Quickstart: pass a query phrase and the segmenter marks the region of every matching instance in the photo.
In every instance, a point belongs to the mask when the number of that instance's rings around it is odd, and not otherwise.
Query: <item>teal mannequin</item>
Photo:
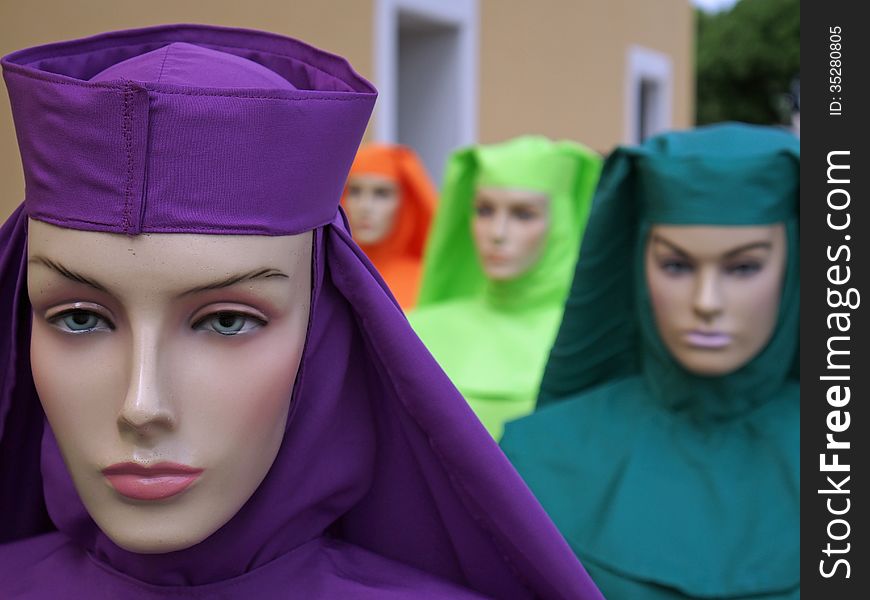
[[[501,445],[608,598],[638,600],[700,598],[740,598],[789,599],[799,597],[799,396],[797,364],[799,302],[798,201],[799,141],[788,133],[765,128],[730,124],[659,136],[636,148],[620,148],[608,159],[597,191],[561,328],[544,374],[537,413],[508,425]],[[778,313],[770,338],[753,358],[732,372],[714,376],[692,372],[677,360],[662,340],[654,318],[644,271],[644,253],[650,229],[656,225],[738,227],[779,224],[784,228],[786,258]]]

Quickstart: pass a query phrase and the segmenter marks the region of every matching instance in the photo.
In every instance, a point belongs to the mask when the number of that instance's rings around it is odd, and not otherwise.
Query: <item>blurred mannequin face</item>
[[[647,242],[645,264],[646,276],[657,329],[665,345],[677,361],[691,373],[709,376],[721,376],[739,369],[759,353],[771,337],[778,315],[786,258],[785,233],[783,224],[769,226],[735,227],[693,226],[653,226]]]
[[[355,175],[348,179],[345,205],[353,236],[360,245],[371,245],[380,242],[392,231],[399,208],[400,198],[397,184],[388,178],[375,175]]]
[[[156,234],[135,236],[75,231],[31,221],[28,242],[28,290],[33,309],[31,361],[36,388],[79,495],[98,526],[120,547],[139,553],[163,553],[187,548],[205,539],[228,521],[254,493],[274,461],[283,438],[292,390],[304,344],[310,303],[311,233],[281,237],[226,235]]]
[[[548,195],[533,191],[501,188],[480,187],[474,202],[474,215],[472,221],[472,233],[483,270],[487,277],[494,280],[508,280],[516,278],[528,271],[541,258],[550,224]]]

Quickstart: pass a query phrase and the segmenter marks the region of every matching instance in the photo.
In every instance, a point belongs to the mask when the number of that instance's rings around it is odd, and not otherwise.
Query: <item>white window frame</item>
[[[379,142],[396,142],[398,133],[398,109],[396,99],[398,80],[398,41],[400,12],[412,13],[427,19],[452,25],[458,28],[461,59],[457,93],[460,99],[459,136],[458,145],[470,145],[477,141],[478,69],[478,0],[376,0],[374,32],[374,67],[375,81],[380,93],[375,112],[374,137]]]
[[[658,87],[661,94],[654,118],[655,122],[653,133],[672,129],[673,101],[673,63],[671,57],[664,53],[633,44],[627,51],[627,62],[625,86],[624,120],[625,128],[623,141],[627,144],[635,144],[639,142],[635,137],[639,125],[638,116],[640,110],[638,89],[644,80],[654,81]]]

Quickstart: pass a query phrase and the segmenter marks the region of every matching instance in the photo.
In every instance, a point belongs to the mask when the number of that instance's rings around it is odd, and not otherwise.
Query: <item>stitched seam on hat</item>
[[[164,47],[165,48],[163,60],[162,59],[160,70],[157,78],[157,82],[161,81],[166,61],[168,57],[171,44]]]
[[[264,225],[239,226],[235,226],[231,228],[217,225],[211,226],[184,225],[176,226],[156,224],[152,224],[142,231],[149,233],[172,232],[181,232],[198,231],[216,233],[241,232],[276,236],[293,235],[306,232],[328,224],[332,221],[333,216],[309,226],[304,224],[301,229],[293,228],[274,233]]]
[[[133,93],[132,87],[128,82],[124,88],[123,94],[122,129],[124,140],[127,162],[125,178],[124,197],[124,207],[122,219],[122,226],[125,232],[129,233],[131,226],[132,193],[133,181],[133,167],[132,144],[133,146],[131,101]]]
[[[278,53],[263,49],[229,44],[202,42],[186,42],[182,40],[154,40],[153,43],[157,44],[165,42],[167,46],[177,42],[191,43],[200,47],[219,48],[231,48],[249,52],[252,51],[274,57],[287,59],[304,65],[316,71],[349,85],[341,76],[328,72],[305,60],[296,58],[289,54]],[[109,45],[105,47],[93,48],[79,52],[69,53],[58,52],[53,55],[36,58],[31,62],[40,62],[54,57],[69,58],[82,56],[115,49],[140,47],[149,43],[136,42],[127,44]],[[308,45],[300,40],[291,40],[302,43],[303,49],[310,49],[327,55],[329,59],[341,58],[357,78],[364,80],[343,57],[338,57],[327,52]],[[34,68],[29,66],[31,63],[26,64],[16,63],[7,63],[22,68]]]
[[[206,91],[179,91],[157,90],[147,86],[149,84],[143,84],[148,88],[149,92],[156,94],[178,95],[228,98],[278,100],[295,102],[338,101],[369,101],[374,94],[369,93],[368,97],[351,97],[325,96],[310,98],[290,98],[278,96],[254,95],[246,94],[242,93],[238,94],[229,94],[218,92],[213,93]],[[317,93],[317,90],[299,90],[302,92],[308,92]],[[350,94],[360,94],[363,92],[347,92]]]
[[[194,225],[184,226],[173,226],[153,225],[143,229],[141,233],[159,233],[178,232],[182,233],[194,231],[215,234],[235,234],[244,235],[249,234],[267,236],[278,236],[295,235],[316,229],[330,223],[331,219],[309,226],[305,225],[302,229],[269,230],[262,226],[241,227],[237,226],[230,228],[218,226],[198,226]],[[98,221],[72,217],[60,217],[49,213],[32,211],[28,215],[37,220],[53,224],[65,224],[63,223],[94,225],[110,228],[117,227],[115,223]]]
[[[353,97],[321,96],[313,98],[294,98],[290,97],[219,93],[174,91],[156,90],[151,88],[146,84],[142,84],[149,92],[159,94],[168,94],[198,96],[206,96],[247,99],[258,99],[281,100],[291,102],[329,101],[369,101],[375,96],[375,92],[363,92],[353,91],[344,93],[356,95]],[[7,67],[7,74],[15,75],[49,83],[55,85],[62,85],[87,88],[97,90],[124,90],[124,85],[69,81],[60,81],[39,75],[35,73],[14,71]],[[302,93],[321,93],[316,90],[297,90]]]

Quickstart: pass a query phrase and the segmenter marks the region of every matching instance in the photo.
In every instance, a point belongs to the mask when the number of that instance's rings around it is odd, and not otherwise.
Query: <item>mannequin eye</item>
[[[63,312],[49,319],[50,323],[57,328],[67,333],[76,334],[89,333],[97,331],[110,331],[115,329],[114,324],[101,316],[91,311],[76,309]]]
[[[528,207],[516,207],[510,212],[514,217],[522,221],[528,221],[536,219],[538,216],[538,211],[532,208]]]
[[[266,322],[258,318],[246,314],[235,312],[218,312],[209,315],[195,323],[193,329],[208,331],[220,334],[220,335],[229,336],[245,333],[258,329],[266,325]]]
[[[373,190],[375,198],[384,199],[389,198],[393,196],[393,192],[392,188],[386,187],[377,187]]]
[[[678,276],[691,273],[693,268],[692,264],[688,261],[681,259],[673,258],[675,259],[667,259],[660,261],[659,265],[662,271],[669,275]]]
[[[493,215],[495,211],[493,206],[488,203],[477,203],[474,208],[476,216],[481,217],[488,217]]]
[[[735,275],[739,277],[749,277],[757,273],[762,269],[762,265],[759,261],[749,260],[747,261],[742,261],[726,266],[725,270],[729,274]]]

